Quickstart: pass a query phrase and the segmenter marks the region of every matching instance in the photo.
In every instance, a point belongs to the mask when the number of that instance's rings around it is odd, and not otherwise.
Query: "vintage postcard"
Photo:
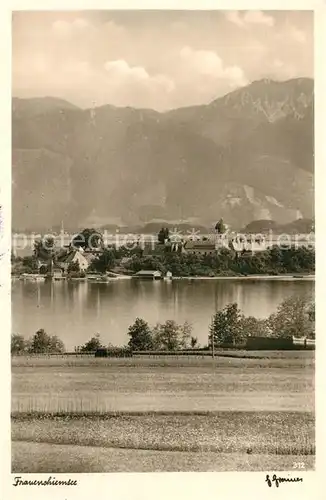
[[[261,2],[242,10],[231,5],[175,5],[176,10],[161,6],[85,6],[17,7],[10,14],[12,89],[5,105],[12,115],[8,175],[1,174],[2,239],[1,304],[10,346],[4,360],[9,393],[6,444],[6,498],[53,498],[67,500],[91,497],[129,499],[157,496],[232,498],[247,491],[253,499],[277,494],[289,498],[323,498],[317,489],[322,443],[316,424],[321,418],[322,375],[316,384],[316,359],[320,355],[315,305],[321,292],[315,290],[316,249],[315,220],[320,220],[315,204],[315,184],[322,190],[322,154],[318,152],[317,137],[323,133],[316,117],[322,111],[322,80],[320,40],[326,6],[268,6]]]

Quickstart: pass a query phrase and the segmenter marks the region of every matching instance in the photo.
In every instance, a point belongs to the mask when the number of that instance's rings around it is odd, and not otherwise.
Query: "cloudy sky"
[[[106,104],[152,108],[159,111],[189,105],[206,103],[254,80],[265,78],[280,80],[304,76],[313,77],[313,14],[307,11],[133,11],[55,12],[16,12],[13,16],[13,95],[20,97],[53,96],[66,99],[82,107]]]

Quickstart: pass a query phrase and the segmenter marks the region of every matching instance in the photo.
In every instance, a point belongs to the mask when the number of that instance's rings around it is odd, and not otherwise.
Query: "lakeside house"
[[[142,271],[138,271],[135,275],[134,273],[133,278],[144,279],[158,280],[162,279],[162,274],[160,271],[154,270],[140,270]]]
[[[69,265],[75,263],[79,265],[80,272],[81,271],[86,271],[89,266],[93,256],[95,258],[92,254],[88,254],[86,258],[86,256],[83,251],[77,250],[71,250],[68,254],[61,257],[59,261],[60,263],[61,268],[66,272],[67,272]]]

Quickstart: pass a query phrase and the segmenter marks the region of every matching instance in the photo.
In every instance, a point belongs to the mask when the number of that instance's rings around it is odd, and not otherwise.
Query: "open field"
[[[209,358],[127,358],[123,359],[111,358],[45,358],[13,358],[12,369],[12,413],[37,411],[45,413],[68,412],[94,412],[103,413],[113,411],[217,411],[225,410],[242,411],[250,410],[257,411],[314,411],[314,351],[293,351],[285,357],[278,352],[277,357],[269,359],[249,359],[218,357],[213,360]]]
[[[263,470],[274,465],[277,470],[291,469],[298,455],[308,470],[314,467],[315,440],[314,435],[314,351],[309,351],[279,352],[259,352],[248,358],[219,356],[214,360],[204,357],[111,358],[67,357],[18,357],[12,359],[12,438],[13,442],[12,467],[14,472],[76,472],[212,470]]]

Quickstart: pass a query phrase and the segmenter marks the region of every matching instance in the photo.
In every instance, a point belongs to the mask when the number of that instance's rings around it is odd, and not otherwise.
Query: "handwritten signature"
[[[273,483],[276,487],[279,487],[279,484],[285,482],[303,482],[303,478],[297,477],[293,478],[277,477],[274,473],[271,479],[269,475],[266,475],[266,477],[265,481],[269,487],[272,487]]]

